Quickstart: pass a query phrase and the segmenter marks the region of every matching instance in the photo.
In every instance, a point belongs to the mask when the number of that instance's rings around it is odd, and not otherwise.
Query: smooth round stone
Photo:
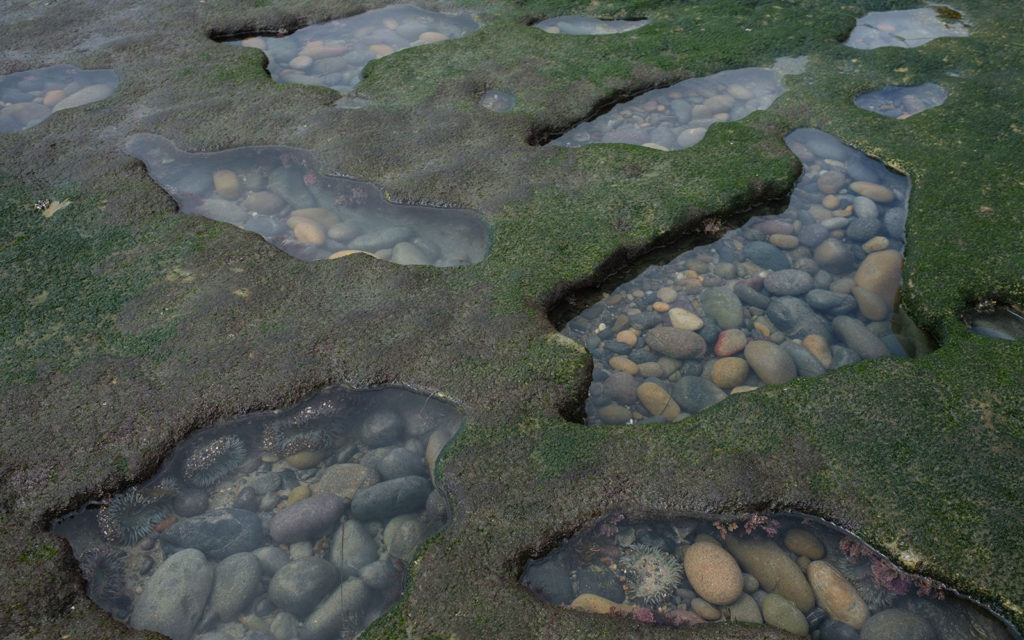
[[[397,447],[392,449],[378,461],[375,466],[382,479],[388,480],[405,476],[426,475],[428,471],[423,455],[418,455],[403,447]]]
[[[719,334],[715,344],[714,351],[715,355],[722,357],[730,356],[743,350],[747,342],[747,336],[742,330],[736,329],[727,329]]]
[[[890,245],[888,238],[881,236],[874,236],[861,245],[862,249],[867,253],[871,253],[886,250]]]
[[[83,88],[70,95],[56,103],[53,107],[54,112],[69,108],[73,108],[107,98],[113,93],[115,86],[107,84],[94,84]]]
[[[761,309],[765,309],[771,302],[771,298],[757,291],[748,285],[740,283],[734,287],[734,292],[743,304]]]
[[[620,331],[616,335],[616,341],[625,344],[630,347],[634,347],[637,343],[638,339],[638,334],[634,329]]]
[[[359,574],[360,579],[368,586],[374,589],[384,591],[402,579],[402,572],[397,568],[392,560],[388,559],[379,559],[369,564],[362,568]],[[571,584],[569,587],[569,596],[565,603],[571,602]],[[568,582],[568,574],[565,574],[566,582]]]
[[[869,359],[881,357],[890,354],[883,342],[876,336],[861,322],[855,318],[847,316],[837,316],[832,323],[835,332],[846,345],[862,358]]]
[[[213,181],[216,192],[223,198],[229,200],[234,200],[240,195],[240,182],[236,174],[230,170],[223,169],[215,171],[213,175]]]
[[[669,304],[675,301],[678,297],[678,293],[673,287],[661,287],[656,291],[656,295],[659,301]]]
[[[672,326],[681,329],[692,331],[699,331],[704,325],[704,321],[696,314],[690,311],[680,308],[673,308],[668,311],[669,318]]]
[[[853,585],[830,564],[822,560],[816,560],[811,562],[807,568],[807,578],[815,594],[817,604],[833,619],[844,623],[856,629],[861,629],[870,615],[868,607]]]
[[[825,196],[822,200],[822,206],[823,206],[829,209],[836,209],[840,204],[840,199],[834,195],[830,194]]]
[[[854,283],[858,286],[873,292],[886,301],[895,299],[901,283],[902,257],[897,250],[885,250],[872,253],[866,256],[854,275]]]
[[[277,572],[271,580],[268,587],[268,595],[277,606],[299,617],[307,615],[315,608],[322,598],[337,586],[340,578],[338,570],[333,564],[320,558],[306,557],[288,563]]]
[[[670,394],[661,386],[653,382],[644,382],[637,388],[637,396],[642,405],[653,415],[657,416],[661,415],[671,420],[678,416],[680,412],[680,408],[673,400]]]
[[[392,519],[385,527],[383,536],[385,547],[390,555],[407,563],[411,561],[414,554],[426,536],[426,529],[417,515],[402,515]]]
[[[324,470],[320,478],[313,487],[314,493],[331,493],[345,500],[351,501],[358,490],[378,483],[381,479],[377,471],[360,464],[350,463],[332,465]]]
[[[754,241],[747,244],[744,250],[744,256],[758,266],[766,269],[777,270],[788,269],[791,265],[788,258],[783,251],[767,242],[761,241]]]
[[[894,191],[882,185],[864,181],[854,181],[849,186],[850,189],[859,195],[869,198],[875,202],[884,203],[892,201],[895,197]]]
[[[787,553],[770,540],[745,540],[730,535],[725,541],[726,547],[735,558],[743,569],[753,575],[760,582],[760,586],[767,591],[776,593],[795,604],[800,611],[810,611],[815,605],[814,593],[800,568]]]
[[[764,279],[764,289],[773,295],[784,296],[800,296],[811,290],[814,285],[813,277],[805,271],[794,269],[786,269],[779,271],[774,271],[766,275]]]
[[[856,265],[856,258],[845,243],[835,238],[827,238],[814,249],[814,259],[820,267],[834,274],[843,274],[852,270]]]
[[[131,627],[159,632],[175,640],[184,640],[192,637],[193,631],[202,613],[213,585],[214,571],[201,551],[194,549],[185,549],[168,557],[145,582],[142,592],[134,602],[130,619]]]
[[[701,410],[724,399],[727,395],[710,380],[698,376],[684,375],[676,382],[671,392],[672,397],[682,410],[693,413]]]
[[[772,234],[768,237],[768,241],[773,245],[782,249],[790,250],[796,248],[800,244],[799,240],[796,236],[787,234]]]
[[[923,618],[906,610],[898,609],[886,609],[871,616],[862,627],[860,636],[861,640],[934,640],[935,634],[930,624]]]
[[[816,357],[800,343],[792,340],[787,340],[779,345],[792,359],[797,369],[797,373],[799,377],[814,377],[824,373],[826,369]]]
[[[691,599],[690,606],[692,610],[705,620],[710,621],[714,621],[721,618],[721,612],[718,608],[701,598],[698,597]]]
[[[324,228],[317,222],[310,220],[300,220],[294,224],[292,228],[293,234],[298,241],[314,245],[320,245],[325,242],[326,236]]]
[[[846,237],[848,241],[857,242],[864,242],[875,236],[883,226],[879,220],[872,218],[857,218],[846,227]]]
[[[297,619],[291,614],[285,611],[280,611],[274,618],[270,626],[270,631],[276,640],[286,640],[299,637],[299,624]]]
[[[300,501],[281,510],[270,520],[269,533],[274,541],[280,544],[289,544],[305,540],[311,540],[328,532],[338,521],[344,508],[344,503],[338,496],[328,493],[321,493]]]
[[[803,225],[799,231],[797,236],[801,245],[812,249],[816,247],[829,237],[829,229],[819,223]]]
[[[797,373],[796,366],[791,357],[780,347],[768,341],[758,340],[748,344],[744,350],[744,356],[750,366],[759,377],[767,384],[782,384],[796,377]]]
[[[821,362],[823,366],[827,368],[831,365],[832,355],[828,341],[822,336],[814,334],[809,334],[803,338],[802,345],[810,352]]]
[[[826,320],[820,316],[802,299],[790,296],[774,297],[766,310],[765,315],[773,325],[790,337],[801,338],[813,333],[818,335],[831,336],[831,330]]]
[[[674,327],[658,326],[646,332],[644,336],[646,342],[653,351],[672,358],[682,359],[703,357],[706,349],[706,342],[695,332]]]
[[[873,200],[864,196],[857,196],[853,202],[854,212],[858,217],[867,218],[876,218],[878,215],[878,206]]]
[[[398,515],[422,510],[432,489],[430,481],[421,476],[407,476],[382,482],[358,491],[351,502],[351,512],[353,517],[362,521],[386,521]]]
[[[721,329],[737,328],[741,326],[744,318],[742,302],[730,288],[722,286],[703,290],[700,295],[701,304],[705,313],[714,318]]]
[[[218,509],[192,517],[179,520],[160,534],[160,540],[176,547],[198,549],[214,560],[219,560],[236,553],[254,550],[263,543],[263,533],[260,517],[254,512],[237,509]]]
[[[260,590],[261,563],[255,554],[247,552],[230,555],[215,567],[213,584],[208,606],[225,622],[231,621],[247,608]]]
[[[784,540],[784,546],[789,550],[799,556],[804,556],[812,560],[819,560],[825,557],[825,550],[824,546],[816,536],[808,531],[801,529],[792,529],[786,533]]]
[[[197,208],[197,212],[201,215],[210,219],[235,224],[240,224],[246,221],[249,217],[247,211],[237,204],[233,202],[219,198],[208,198]]]
[[[278,571],[282,567],[289,562],[289,558],[288,553],[278,546],[266,546],[255,549],[252,553],[259,561],[262,573],[265,575],[271,576]]]
[[[755,624],[763,624],[763,619],[761,613],[760,607],[754,598],[745,593],[740,596],[738,600],[729,606],[732,621],[739,622],[745,622]]]
[[[763,616],[766,624],[799,636],[807,636],[809,632],[809,625],[802,612],[791,602],[785,598],[775,593],[770,593],[764,599],[761,606]]]
[[[697,542],[687,548],[684,557],[684,572],[694,591],[710,604],[727,605],[738,599],[743,592],[743,577],[739,566],[731,555],[719,545],[706,542]]]
[[[311,497],[311,490],[308,484],[300,484],[292,489],[289,493],[285,503],[286,506],[291,505]]]
[[[837,171],[826,171],[818,176],[816,183],[819,190],[824,194],[833,194],[839,191],[846,183],[846,175]]]
[[[373,413],[363,423],[360,430],[360,436],[365,445],[372,448],[389,446],[395,444],[404,435],[405,425],[400,415],[394,411],[384,410]]]
[[[390,260],[401,265],[412,265],[429,264],[431,261],[419,247],[409,242],[400,242],[394,246]]]
[[[794,228],[792,223],[786,220],[776,217],[772,217],[757,223],[754,226],[757,230],[769,236],[776,234],[792,234]]]
[[[641,376],[645,378],[661,378],[666,376],[665,372],[661,365],[657,362],[645,362],[638,365],[638,371]]]
[[[347,580],[339,587],[306,618],[301,636],[305,640],[325,640],[341,637],[343,629],[354,620],[361,620],[365,609],[373,597],[367,586],[357,576]]]
[[[834,315],[848,313],[856,309],[857,304],[855,299],[850,295],[818,288],[810,290],[805,294],[804,299],[811,308],[817,311],[827,312]]]
[[[206,511],[209,505],[209,500],[206,491],[201,489],[185,488],[181,488],[175,496],[173,503],[173,507],[176,514],[181,517],[189,517],[196,516]]]
[[[628,404],[636,401],[637,383],[632,375],[621,371],[613,371],[602,384],[603,391],[608,397],[621,403]]]
[[[711,378],[712,382],[721,389],[729,389],[741,385],[746,378],[749,372],[749,365],[745,359],[737,357],[726,357],[718,360],[712,365]]]
[[[625,356],[614,356],[609,359],[609,364],[612,369],[626,373],[630,375],[634,375],[638,373],[639,369],[638,365]]]
[[[609,404],[598,409],[598,416],[604,424],[626,424],[632,418],[632,414],[628,408],[618,404]]]
[[[628,615],[636,607],[621,604],[595,594],[589,593],[582,593],[569,604],[570,609],[592,613],[605,614]]]
[[[342,571],[343,575],[348,576],[358,574],[362,568],[378,559],[378,547],[375,539],[362,522],[350,520],[340,526],[333,537],[330,554],[330,561]]]
[[[886,319],[890,314],[891,310],[889,304],[875,293],[861,287],[855,286],[851,292],[862,315],[869,320],[878,321]]]

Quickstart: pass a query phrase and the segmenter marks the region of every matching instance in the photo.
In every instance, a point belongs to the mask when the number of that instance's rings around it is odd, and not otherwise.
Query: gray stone
[[[275,617],[270,626],[270,631],[277,640],[292,640],[299,637],[300,630],[298,621],[296,617],[286,611],[281,611]]]
[[[236,553],[253,550],[263,543],[263,532],[259,516],[250,511],[235,509],[217,509],[200,515],[180,520],[160,534],[160,540],[179,548],[192,548],[200,550],[212,559],[219,560]]]
[[[317,202],[315,198],[306,187],[301,173],[292,169],[281,167],[273,169],[268,177],[268,188],[282,198],[296,209],[313,208],[317,206]]]
[[[354,518],[364,521],[386,521],[398,515],[422,510],[432,489],[431,482],[421,476],[407,476],[385,481],[358,491],[352,501],[351,512]]]
[[[337,522],[343,512],[344,506],[343,500],[334,494],[320,493],[286,507],[272,517],[269,527],[269,534],[275,542],[285,544],[314,539],[329,532]]]
[[[934,640],[935,634],[930,624],[923,618],[908,611],[900,609],[886,609],[871,616],[864,624],[860,631],[860,640]]]
[[[702,377],[689,375],[680,377],[671,390],[672,397],[683,410],[694,413],[724,399],[728,395],[709,380]]]
[[[803,338],[811,334],[821,335],[831,341],[832,332],[828,322],[820,316],[805,302],[801,299],[789,296],[781,296],[773,299],[766,310],[766,316],[777,328],[788,336],[794,338]]]
[[[745,257],[764,269],[778,270],[787,269],[791,267],[789,260],[783,251],[771,244],[763,241],[754,241],[747,244],[744,250]]]
[[[579,592],[594,594],[617,603],[624,602],[625,596],[622,585],[615,573],[603,565],[596,563],[587,565],[576,570],[576,578]]]
[[[337,586],[340,578],[338,569],[330,562],[319,558],[307,557],[290,562],[280,569],[269,582],[268,595],[277,606],[299,617],[304,616],[313,611],[323,598]]]
[[[825,240],[829,235],[829,230],[824,226],[818,223],[811,223],[803,226],[800,230],[797,235],[800,244],[812,249],[815,248]]]
[[[858,196],[854,198],[853,205],[855,215],[862,218],[877,218],[878,214],[878,205],[872,200],[864,196]]]
[[[261,563],[255,554],[247,552],[242,552],[227,557],[217,565],[214,571],[214,580],[209,603],[209,607],[225,622],[231,621],[248,606],[259,592],[261,575]]]
[[[262,495],[278,489],[281,485],[281,477],[276,473],[257,473],[250,482],[250,486],[259,494]]]
[[[416,551],[425,538],[426,532],[424,525],[418,516],[406,514],[398,516],[389,521],[384,530],[383,536],[385,547],[390,555],[406,562],[410,562]]]
[[[849,240],[857,242],[863,242],[877,235],[882,226],[881,222],[875,218],[858,218],[848,225],[846,229],[846,236]]]
[[[820,628],[820,640],[859,640],[860,636],[858,630],[845,623],[830,619],[823,622]]]
[[[741,301],[745,305],[756,307],[762,309],[766,308],[771,303],[771,298],[757,291],[748,285],[740,283],[734,287],[733,291]]]
[[[792,359],[797,368],[797,372],[800,377],[814,377],[823,374],[826,370],[823,364],[807,349],[802,345],[796,342],[787,340],[780,345]]]
[[[289,554],[278,546],[264,546],[256,549],[252,552],[256,557],[260,563],[261,569],[264,575],[271,576],[274,574],[289,561]]]
[[[419,475],[426,475],[427,467],[422,455],[417,455],[403,447],[396,447],[387,452],[374,466],[383,480],[388,480],[404,476]]]
[[[214,572],[202,552],[196,549],[186,549],[169,556],[147,580],[140,595],[135,601],[130,620],[131,627],[159,632],[175,640],[185,640],[192,637],[194,629],[203,611],[213,584]]]
[[[804,299],[812,309],[822,312],[826,312],[834,315],[847,314],[857,309],[857,304],[856,300],[852,295],[835,292],[820,288],[808,291],[804,297]]]
[[[632,375],[621,371],[614,371],[607,376],[601,387],[603,390],[603,394],[614,400],[626,404],[632,403],[636,400],[638,383]]]
[[[813,289],[813,277],[809,273],[796,269],[786,269],[778,271],[774,271],[766,275],[764,279],[764,289],[775,296],[800,296]]]
[[[359,578],[350,578],[339,587],[306,618],[304,625],[303,640],[325,640],[342,636],[342,630],[348,627],[360,628],[363,618],[363,611],[371,599],[371,592]]]
[[[763,340],[749,342],[745,348],[743,354],[751,368],[767,384],[782,384],[796,377],[797,373],[796,365],[786,351],[774,343]]]
[[[333,564],[340,569],[344,577],[358,574],[362,568],[379,558],[378,549],[376,540],[363,523],[353,520],[349,520],[342,525],[335,534],[331,544],[330,559]]]
[[[857,265],[857,261],[849,246],[836,238],[829,237],[822,242],[814,249],[814,258],[820,267],[834,274],[843,274],[852,271]]]
[[[379,591],[385,591],[402,579],[402,573],[391,559],[379,559],[368,564],[361,569],[359,573],[360,578],[368,586]]]
[[[834,369],[857,362],[861,360],[860,356],[856,352],[849,348],[838,344],[831,345],[832,361],[829,368]]]
[[[706,348],[706,342],[696,333],[689,330],[666,326],[659,326],[648,331],[643,335],[652,351],[677,359],[699,358],[704,355]]]
[[[807,636],[809,632],[809,625],[804,615],[797,606],[785,598],[775,593],[769,593],[764,599],[762,606],[762,613],[766,624],[800,636]]]
[[[209,505],[208,495],[206,491],[201,489],[183,488],[178,491],[173,500],[173,508],[179,517],[190,517],[198,515],[206,511]]]
[[[756,624],[762,624],[763,620],[758,603],[749,594],[743,593],[738,600],[728,606],[730,614],[730,620],[738,622],[744,622]]]
[[[890,354],[883,342],[876,336],[861,322],[855,318],[848,316],[839,316],[833,319],[832,325],[838,335],[848,347],[856,352],[861,358],[868,359],[881,357]]]
[[[704,314],[714,318],[721,329],[739,328],[744,322],[743,303],[729,287],[721,286],[701,291],[700,298]],[[665,353],[670,356],[675,357],[671,354]]]
[[[358,236],[349,242],[349,248],[372,252],[385,248],[389,248],[414,236],[413,230],[407,227],[385,227],[385,228]]]
[[[901,207],[892,207],[887,210],[883,217],[883,224],[888,236],[895,239],[902,239],[904,235],[904,231],[907,218],[907,212],[905,208]]]

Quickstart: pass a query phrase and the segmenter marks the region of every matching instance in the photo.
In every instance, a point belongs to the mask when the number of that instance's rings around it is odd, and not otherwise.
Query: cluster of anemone
[[[622,557],[621,565],[627,577],[627,590],[631,599],[641,601],[649,605],[656,604],[673,594],[682,577],[682,567],[675,557],[663,551],[644,544],[636,544],[630,546]]]
[[[124,573],[124,563],[125,557],[123,552],[103,547],[97,547],[84,552],[79,559],[80,566],[83,576],[87,583],[87,594],[94,601],[102,605],[114,601],[123,591],[125,582]]]
[[[96,518],[102,536],[109,542],[125,545],[132,545],[149,535],[157,524],[166,518],[168,514],[166,505],[133,487],[123,493],[116,495],[98,511]]]
[[[234,435],[226,435],[195,447],[184,461],[182,469],[182,476],[186,483],[192,486],[203,488],[212,486],[224,477],[238,468],[244,461],[248,452],[246,446],[240,438]]]
[[[333,438],[326,430],[318,428],[311,428],[307,425],[283,423],[278,422],[267,425],[264,430],[262,443],[265,450],[284,457],[306,451],[318,451],[328,448],[333,442]]]

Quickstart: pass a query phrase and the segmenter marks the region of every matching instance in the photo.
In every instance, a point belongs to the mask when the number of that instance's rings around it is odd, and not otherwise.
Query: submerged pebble
[[[0,133],[10,133],[30,128],[44,121],[54,112],[77,107],[108,98],[121,81],[114,70],[84,70],[72,65],[58,65],[0,76]]]
[[[730,394],[768,384],[783,384],[799,376],[813,376],[857,360],[904,353],[886,323],[894,309],[901,281],[903,230],[909,181],[819,130],[801,129],[787,137],[787,143],[805,165],[786,211],[778,216],[751,218],[742,228],[725,232],[717,241],[682,254],[664,266],[653,266],[568,323],[563,332],[586,346],[594,356],[594,379],[586,405],[587,423],[596,424],[680,419],[724,399]]]
[[[302,638],[352,638],[400,597],[406,567],[425,538],[445,524],[447,506],[427,475],[444,445],[461,426],[461,416],[451,405],[399,388],[361,390],[332,387],[289,409],[249,415],[202,431],[181,446],[155,478],[130,491],[135,504],[172,514],[170,527],[140,531],[140,538],[119,539],[102,551],[88,549],[104,536],[99,527],[122,527],[124,518],[138,519],[137,510],[106,511],[104,526],[95,510],[86,510],[55,522],[54,531],[68,538],[82,563],[91,596],[101,606],[137,628],[159,631],[177,640],[222,635],[237,638],[239,620],[250,630],[301,631]],[[184,486],[186,462],[226,437],[244,443],[245,460],[224,469],[209,486]],[[294,452],[302,446],[315,448],[321,462],[299,470],[277,454],[283,446]],[[289,504],[285,496],[299,496]],[[216,465],[217,457],[203,458]]]

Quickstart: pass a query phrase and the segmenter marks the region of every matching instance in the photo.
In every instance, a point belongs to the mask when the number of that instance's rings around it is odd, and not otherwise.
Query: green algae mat
[[[122,82],[106,98],[55,111],[38,123],[0,136],[0,407],[0,633],[12,637],[142,637],[91,602],[71,547],[48,531],[52,519],[146,479],[188,434],[226,417],[288,405],[333,382],[361,388],[396,383],[455,403],[467,421],[436,463],[433,482],[449,496],[451,521],[412,558],[404,597],[363,634],[367,637],[783,637],[773,627],[713,624],[674,629],[545,605],[518,583],[523,564],[613,512],[636,518],[670,518],[707,513],[725,517],[794,509],[831,520],[860,535],[904,568],[937,579],[1024,624],[1024,489],[1020,464],[1024,434],[1024,345],[974,334],[960,320],[964,310],[989,301],[1020,304],[1024,294],[1024,190],[1022,184],[1024,16],[1011,4],[984,0],[964,6],[968,37],[941,37],[915,48],[856,49],[843,44],[859,18],[870,11],[921,8],[912,2],[545,2],[427,3],[421,8],[471,14],[482,27],[463,37],[432,42],[370,60],[352,94],[272,80],[261,50],[216,42],[228,36],[274,35],[383,6],[387,3],[172,1],[153,6],[133,0],[14,3],[0,17],[0,75],[64,64],[115,71]],[[558,334],[546,311],[579,286],[596,284],[658,244],[702,231],[756,205],[785,200],[802,168],[782,138],[801,126],[817,128],[905,174],[911,181],[901,299],[909,317],[934,337],[939,349],[919,359],[880,358],[735,396],[677,423],[581,426],[591,368],[585,348]],[[392,202],[478,210],[490,229],[489,255],[475,264],[453,267],[397,264],[362,254],[304,263],[234,225],[179,213],[175,201],[124,147],[133,134],[155,134],[190,154],[277,144],[310,152],[321,173],[372,182]],[[779,58],[808,56],[804,72],[784,77],[785,92],[765,110],[709,127],[699,144],[676,152],[623,144],[594,144],[575,149],[538,144],[643,91],[731,69],[772,66]],[[884,87],[930,83],[949,92],[945,103],[903,120],[858,109],[854,97]],[[531,24],[569,14],[651,21],[629,32],[595,36],[546,33]],[[5,93],[2,108],[25,125],[52,88]],[[514,108],[496,113],[478,103],[492,89],[513,94]]]

